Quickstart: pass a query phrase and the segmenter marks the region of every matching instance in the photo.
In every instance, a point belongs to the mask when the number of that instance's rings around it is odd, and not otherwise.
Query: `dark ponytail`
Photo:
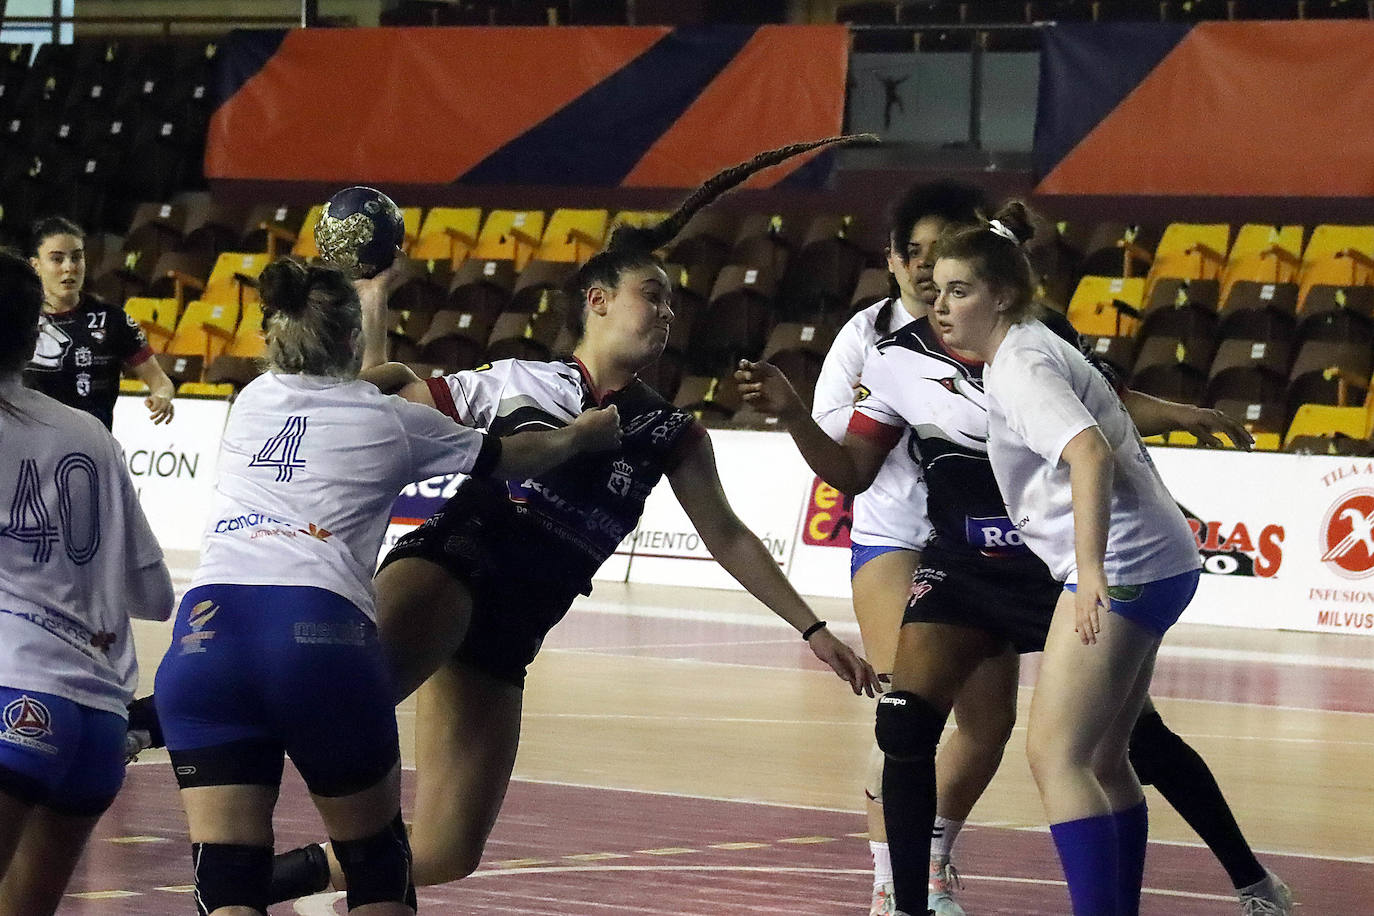
[[[1004,205],[991,219],[978,225],[960,228],[946,234],[937,242],[935,253],[937,259],[949,258],[968,262],[976,275],[994,287],[1010,295],[1012,304],[1005,314],[1014,322],[1023,320],[1034,313],[1035,275],[1023,246],[1032,239],[1034,232],[1028,209],[1022,202],[1014,200]]]
[[[570,312],[570,324],[579,338],[584,330],[583,308],[587,290],[598,285],[614,288],[624,271],[662,264],[655,252],[671,243],[697,212],[740,184],[757,172],[813,150],[833,146],[876,145],[882,141],[874,134],[838,136],[798,143],[762,152],[747,161],[725,169],[705,181],[682,202],[673,213],[656,225],[639,227],[624,224],[613,230],[604,249],[587,261],[577,273],[569,291],[576,294],[577,300]]]

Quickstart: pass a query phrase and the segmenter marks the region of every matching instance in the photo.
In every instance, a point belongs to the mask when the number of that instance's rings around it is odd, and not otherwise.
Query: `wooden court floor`
[[[862,814],[862,770],[872,729],[873,700],[855,698],[783,625],[745,596],[717,591],[600,584],[550,636],[529,677],[522,745],[511,792],[481,870],[465,881],[421,892],[421,912],[450,913],[702,914],[756,912],[837,914],[866,912],[869,863]],[[1165,640],[1152,693],[1165,719],[1208,760],[1260,857],[1295,886],[1304,916],[1374,915],[1374,638],[1179,627]],[[165,757],[151,752],[131,770],[127,789],[100,829],[61,912],[101,914],[190,912],[188,846]],[[977,914],[1063,914],[1067,901],[1024,755],[1024,729],[1019,725],[1000,772],[971,819],[955,859],[966,875],[965,906]],[[1152,793],[1150,858],[1142,913],[1187,916],[1237,912],[1224,873],[1168,805]],[[283,848],[319,836],[318,822],[294,780],[283,791],[277,843]],[[146,686],[168,641],[169,625],[138,623],[137,635]],[[845,602],[820,600],[815,608],[854,644],[858,638]],[[343,913],[342,901],[325,894],[272,912]],[[1036,669],[1034,656],[1023,665],[1020,711],[1024,722]],[[414,726],[413,701],[399,713],[407,762]]]

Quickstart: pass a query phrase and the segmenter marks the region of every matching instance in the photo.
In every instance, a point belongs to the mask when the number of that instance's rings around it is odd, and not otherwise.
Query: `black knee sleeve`
[[[949,713],[940,710],[917,694],[906,691],[897,691],[882,695],[878,703],[875,731],[878,746],[888,758],[903,761],[910,761],[933,758]]]
[[[192,843],[195,886],[195,900],[200,916],[204,916],[218,909],[228,907],[246,907],[265,914],[268,906],[268,890],[272,868],[273,851],[271,847],[264,847],[232,844]]]
[[[154,695],[150,695],[133,700],[128,707],[129,716],[128,723],[129,730],[143,730],[148,732],[150,737],[150,747],[155,748],[165,747],[165,741],[156,709]]]
[[[412,903],[415,899],[411,870],[411,849],[399,809],[390,825],[370,837],[348,841],[331,840],[331,847],[344,873],[347,884],[347,905],[350,910],[368,904],[386,902]]]
[[[1162,769],[1169,765],[1170,760],[1175,759],[1187,748],[1181,739],[1166,726],[1158,712],[1150,710],[1141,714],[1133,728],[1129,741],[1129,760],[1142,785],[1154,785]]]

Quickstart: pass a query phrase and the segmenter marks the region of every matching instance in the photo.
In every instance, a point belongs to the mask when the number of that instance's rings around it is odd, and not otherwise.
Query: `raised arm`
[[[853,495],[864,491],[872,484],[889,450],[865,438],[846,434],[842,442],[837,442],[809,415],[804,404],[786,377],[771,363],[742,360],[735,374],[744,400],[762,412],[778,417],[796,444],[803,458],[816,474],[840,491]]]
[[[501,454],[492,475],[509,479],[535,476],[562,464],[579,453],[602,451],[614,448],[619,445],[621,433],[617,408],[613,405],[605,408],[585,411],[567,426],[559,429],[523,432],[501,439]]]
[[[1100,627],[1099,608],[1110,609],[1104,565],[1110,518],[1110,496],[1113,477],[1112,450],[1098,427],[1093,426],[1079,432],[1063,447],[1062,460],[1068,463],[1073,511],[1076,562],[1078,575],[1076,598],[1076,629],[1083,644],[1095,643]]]
[[[674,493],[710,552],[719,564],[766,606],[800,633],[810,633],[807,642],[814,654],[850,685],[853,692],[873,695],[878,688],[877,678],[871,666],[828,630],[791,586],[762,542],[736,515],[726,499],[719,477],[709,436],[703,436],[669,477]]]

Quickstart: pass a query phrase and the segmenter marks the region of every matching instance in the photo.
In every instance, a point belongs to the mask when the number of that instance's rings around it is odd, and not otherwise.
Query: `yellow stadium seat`
[[[1374,268],[1374,226],[1324,225],[1316,226],[1303,254],[1301,269],[1298,277],[1300,309],[1310,287],[1319,283],[1338,285],[1363,285],[1369,282],[1370,273]]]
[[[409,252],[411,259],[422,261],[435,261],[448,259],[454,269],[461,265],[476,247],[481,218],[481,208],[459,208],[435,207],[428,212],[417,237]]]
[[[262,323],[263,317],[261,305],[257,303],[245,303],[240,322],[232,340],[224,351],[225,355],[249,358],[262,356],[266,350],[266,343],[262,333]]]
[[[581,263],[589,258],[601,248],[606,234],[608,210],[560,209],[554,211],[543,234],[542,242],[535,259],[548,261]]]
[[[1367,286],[1374,283],[1374,259],[1354,249],[1348,249],[1330,258],[1304,264],[1300,285],[1297,310],[1299,315],[1305,312],[1309,295],[1316,286],[1347,287]]]
[[[146,395],[150,392],[148,386],[140,379],[121,378],[118,392],[122,394]]]
[[[1197,224],[1173,223],[1167,227],[1156,249],[1148,275],[1145,295],[1148,300],[1150,290],[1158,279],[1165,277],[1194,280],[1199,279],[1211,280],[1219,277],[1225,264],[1230,242],[1230,227],[1226,224]]]
[[[303,258],[319,258],[319,251],[314,239],[314,229],[326,205],[320,204],[311,207],[303,222],[290,254]]]
[[[671,215],[668,211],[641,211],[623,210],[616,213],[609,225],[608,232],[621,225],[640,227],[650,226],[661,222]]]
[[[227,399],[233,397],[235,389],[233,385],[228,383],[217,383],[185,382],[177,388],[177,396],[191,396],[207,398],[220,398]]]
[[[1113,303],[1120,303],[1138,311],[1143,301],[1145,278],[1132,278],[1083,276],[1070,302],[1067,314],[1070,321],[1081,334],[1092,336],[1125,336],[1134,334],[1139,322],[1134,318],[1119,312]]]
[[[473,257],[484,260],[512,260],[518,273],[534,255],[541,243],[545,219],[544,211],[493,210],[487,216],[480,233]]]
[[[1254,447],[1254,451],[1279,451],[1281,445],[1279,433],[1261,432],[1252,434],[1255,441]]]
[[[1234,283],[1241,280],[1275,284],[1295,282],[1301,262],[1302,243],[1304,231],[1302,226],[1292,225],[1279,227],[1260,224],[1245,224],[1239,231],[1233,244],[1222,276],[1220,301],[1225,302]]]
[[[404,231],[404,238],[402,247],[408,254],[418,238],[422,223],[423,211],[418,207],[402,207],[401,212],[403,217]]]
[[[261,302],[255,282],[263,269],[270,261],[269,256],[264,253],[253,254],[237,252],[226,252],[219,255],[208,279],[200,301],[244,303]]]
[[[1286,433],[1284,440],[1285,446],[1298,436],[1330,436],[1339,434],[1358,439],[1366,438],[1366,407],[1345,407],[1317,404],[1302,404],[1298,409]]]
[[[124,309],[127,314],[140,324],[149,340],[151,348],[156,352],[162,352],[173,335],[179,315],[176,300],[171,298],[163,299],[159,298],[131,297],[124,302]]]
[[[187,304],[174,336],[168,345],[166,353],[177,355],[199,355],[204,357],[204,364],[209,365],[218,356],[222,354],[233,337],[240,315],[239,305],[234,302],[225,303],[197,300]]]

